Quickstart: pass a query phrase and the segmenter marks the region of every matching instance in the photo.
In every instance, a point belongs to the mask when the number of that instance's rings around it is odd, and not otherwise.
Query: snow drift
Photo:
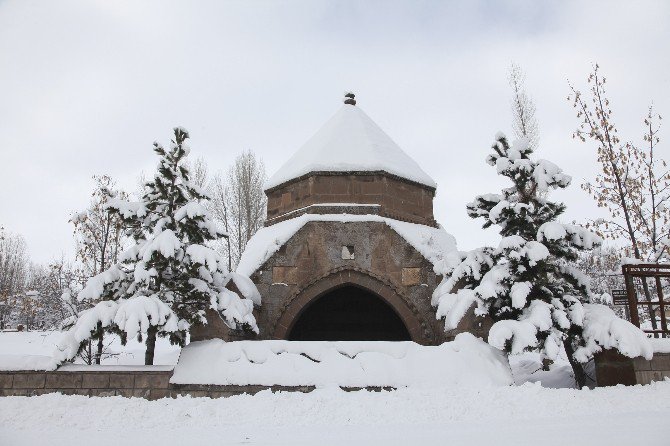
[[[218,339],[192,343],[183,349],[171,380],[172,384],[258,385],[363,387],[368,386],[411,387],[484,387],[513,385],[513,381],[509,365],[504,355],[481,340],[468,333],[458,334],[454,341],[437,346],[422,346],[412,342],[356,342],[284,341],[280,340],[224,342]]]

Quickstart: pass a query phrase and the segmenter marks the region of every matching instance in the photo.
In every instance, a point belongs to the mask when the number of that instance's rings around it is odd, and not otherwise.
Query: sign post
[[[629,308],[629,303],[627,291],[626,289],[612,289],[611,294],[613,302],[613,305],[618,306],[624,306],[625,315],[627,320],[630,320]]]

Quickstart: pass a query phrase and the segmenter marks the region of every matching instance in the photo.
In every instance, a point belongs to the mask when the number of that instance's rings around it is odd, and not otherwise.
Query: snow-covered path
[[[670,381],[647,386],[603,388],[593,390],[547,389],[537,384],[476,390],[454,389],[404,389],[392,392],[344,392],[337,389],[320,389],[308,394],[263,392],[255,396],[246,395],[216,400],[189,397],[154,401],[116,397],[99,398],[53,395],[29,398],[21,397],[0,398],[0,445],[70,445],[89,444],[102,445],[205,444],[301,445],[385,444],[394,445],[458,445],[462,444],[531,445],[605,445],[668,444],[670,424],[665,422],[670,409]]]

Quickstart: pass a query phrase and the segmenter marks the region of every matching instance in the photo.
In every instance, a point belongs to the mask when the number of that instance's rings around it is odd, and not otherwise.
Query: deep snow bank
[[[513,381],[508,362],[503,354],[469,333],[458,334],[454,341],[437,346],[423,346],[410,342],[357,342],[253,341],[224,342],[220,340],[194,342],[183,349],[171,381],[175,384],[268,385],[303,386],[303,385],[357,387],[371,386],[414,387],[483,387],[512,385]]]

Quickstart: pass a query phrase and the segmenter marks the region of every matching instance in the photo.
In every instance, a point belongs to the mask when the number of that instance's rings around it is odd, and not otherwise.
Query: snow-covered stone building
[[[211,318],[208,326],[192,334],[194,338],[318,340],[409,340],[428,345],[440,344],[460,331],[478,331],[474,319],[466,317],[458,330],[446,334],[431,305],[432,293],[440,281],[439,271],[446,256],[456,249],[455,239],[435,222],[433,211],[436,183],[356,105],[353,95],[349,94],[340,110],[267,181],[265,191],[268,199],[266,224],[249,242],[239,264],[237,272],[252,279],[261,294],[262,304],[254,311],[261,334],[230,331],[218,318]]]

